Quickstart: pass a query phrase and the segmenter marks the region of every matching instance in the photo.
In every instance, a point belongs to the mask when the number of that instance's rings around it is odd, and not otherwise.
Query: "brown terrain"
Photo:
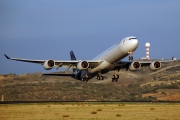
[[[105,79],[99,81],[94,78],[86,82],[82,82],[69,77],[46,76],[42,76],[42,73],[33,73],[17,75],[14,74],[0,75],[0,96],[3,94],[4,100],[11,101],[34,101],[41,100],[45,101],[49,100],[56,101],[112,101],[180,101],[180,61],[176,61],[169,63],[163,63],[161,69],[157,71],[153,71],[149,70],[149,67],[142,68],[141,70],[135,71],[128,71],[122,70],[118,73],[120,77],[119,81],[114,83],[111,82],[111,78],[114,72],[110,72],[104,75]]]

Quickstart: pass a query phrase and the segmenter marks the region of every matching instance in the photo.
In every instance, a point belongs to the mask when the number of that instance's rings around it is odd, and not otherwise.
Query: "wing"
[[[128,70],[129,69],[129,65],[133,62],[131,61],[119,61],[114,67],[112,70],[118,70],[119,72],[120,69],[124,69]]]
[[[82,61],[80,60],[68,60],[70,61],[66,60],[62,61],[63,60],[54,60],[55,64],[57,68],[60,67],[68,68],[72,68],[76,69],[77,68],[77,64]],[[99,66],[97,65],[101,65],[99,64],[103,62],[100,60],[82,60],[85,61],[89,64],[89,68],[93,68]]]
[[[38,60],[26,59],[16,58],[12,58],[8,57],[5,53],[4,55],[5,57],[10,60],[13,60],[25,62],[36,63],[42,64],[46,61],[44,60]]]
[[[78,63],[82,61],[80,60],[51,60],[54,61],[55,65],[55,66],[58,70],[59,67],[72,68],[76,68]],[[10,60],[14,60],[24,62],[34,63],[41,64],[43,65],[46,61],[50,61],[48,60],[37,60],[27,59],[15,58],[11,58],[5,54],[4,55],[5,57]],[[82,60],[88,62],[89,66],[89,68],[93,68],[96,67],[102,63],[102,61],[100,60]]]
[[[112,70],[117,70],[124,69],[128,70],[130,65],[134,62],[139,62],[137,63],[141,64],[141,67],[146,66],[148,66],[154,62],[165,63],[169,62],[173,62],[175,60],[136,60],[132,61],[120,61],[116,64]]]
[[[138,61],[141,65],[142,66],[148,66],[152,63],[158,61],[156,62],[164,63],[173,62],[175,60],[159,60],[153,59],[155,60],[137,60],[137,63]]]

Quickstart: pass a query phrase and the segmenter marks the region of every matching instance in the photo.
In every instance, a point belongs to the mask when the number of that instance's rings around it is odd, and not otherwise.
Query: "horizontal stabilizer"
[[[49,76],[76,76],[73,74],[44,74],[42,75]]]

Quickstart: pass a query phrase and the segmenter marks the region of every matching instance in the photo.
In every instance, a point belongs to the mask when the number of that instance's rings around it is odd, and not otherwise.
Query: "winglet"
[[[8,59],[10,59],[10,57],[8,57],[5,53],[4,56]]]

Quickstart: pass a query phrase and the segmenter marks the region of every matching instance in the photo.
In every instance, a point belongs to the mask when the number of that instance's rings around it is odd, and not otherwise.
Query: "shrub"
[[[92,114],[96,114],[98,113],[94,111],[92,112],[90,113]]]
[[[155,110],[155,108],[151,108],[150,110]]]
[[[121,117],[123,115],[117,114],[116,117]]]
[[[102,111],[102,109],[97,109],[97,111]]]
[[[162,91],[164,92],[161,92],[161,94],[166,95],[166,92]]]
[[[68,115],[64,115],[61,117],[71,117]]]

